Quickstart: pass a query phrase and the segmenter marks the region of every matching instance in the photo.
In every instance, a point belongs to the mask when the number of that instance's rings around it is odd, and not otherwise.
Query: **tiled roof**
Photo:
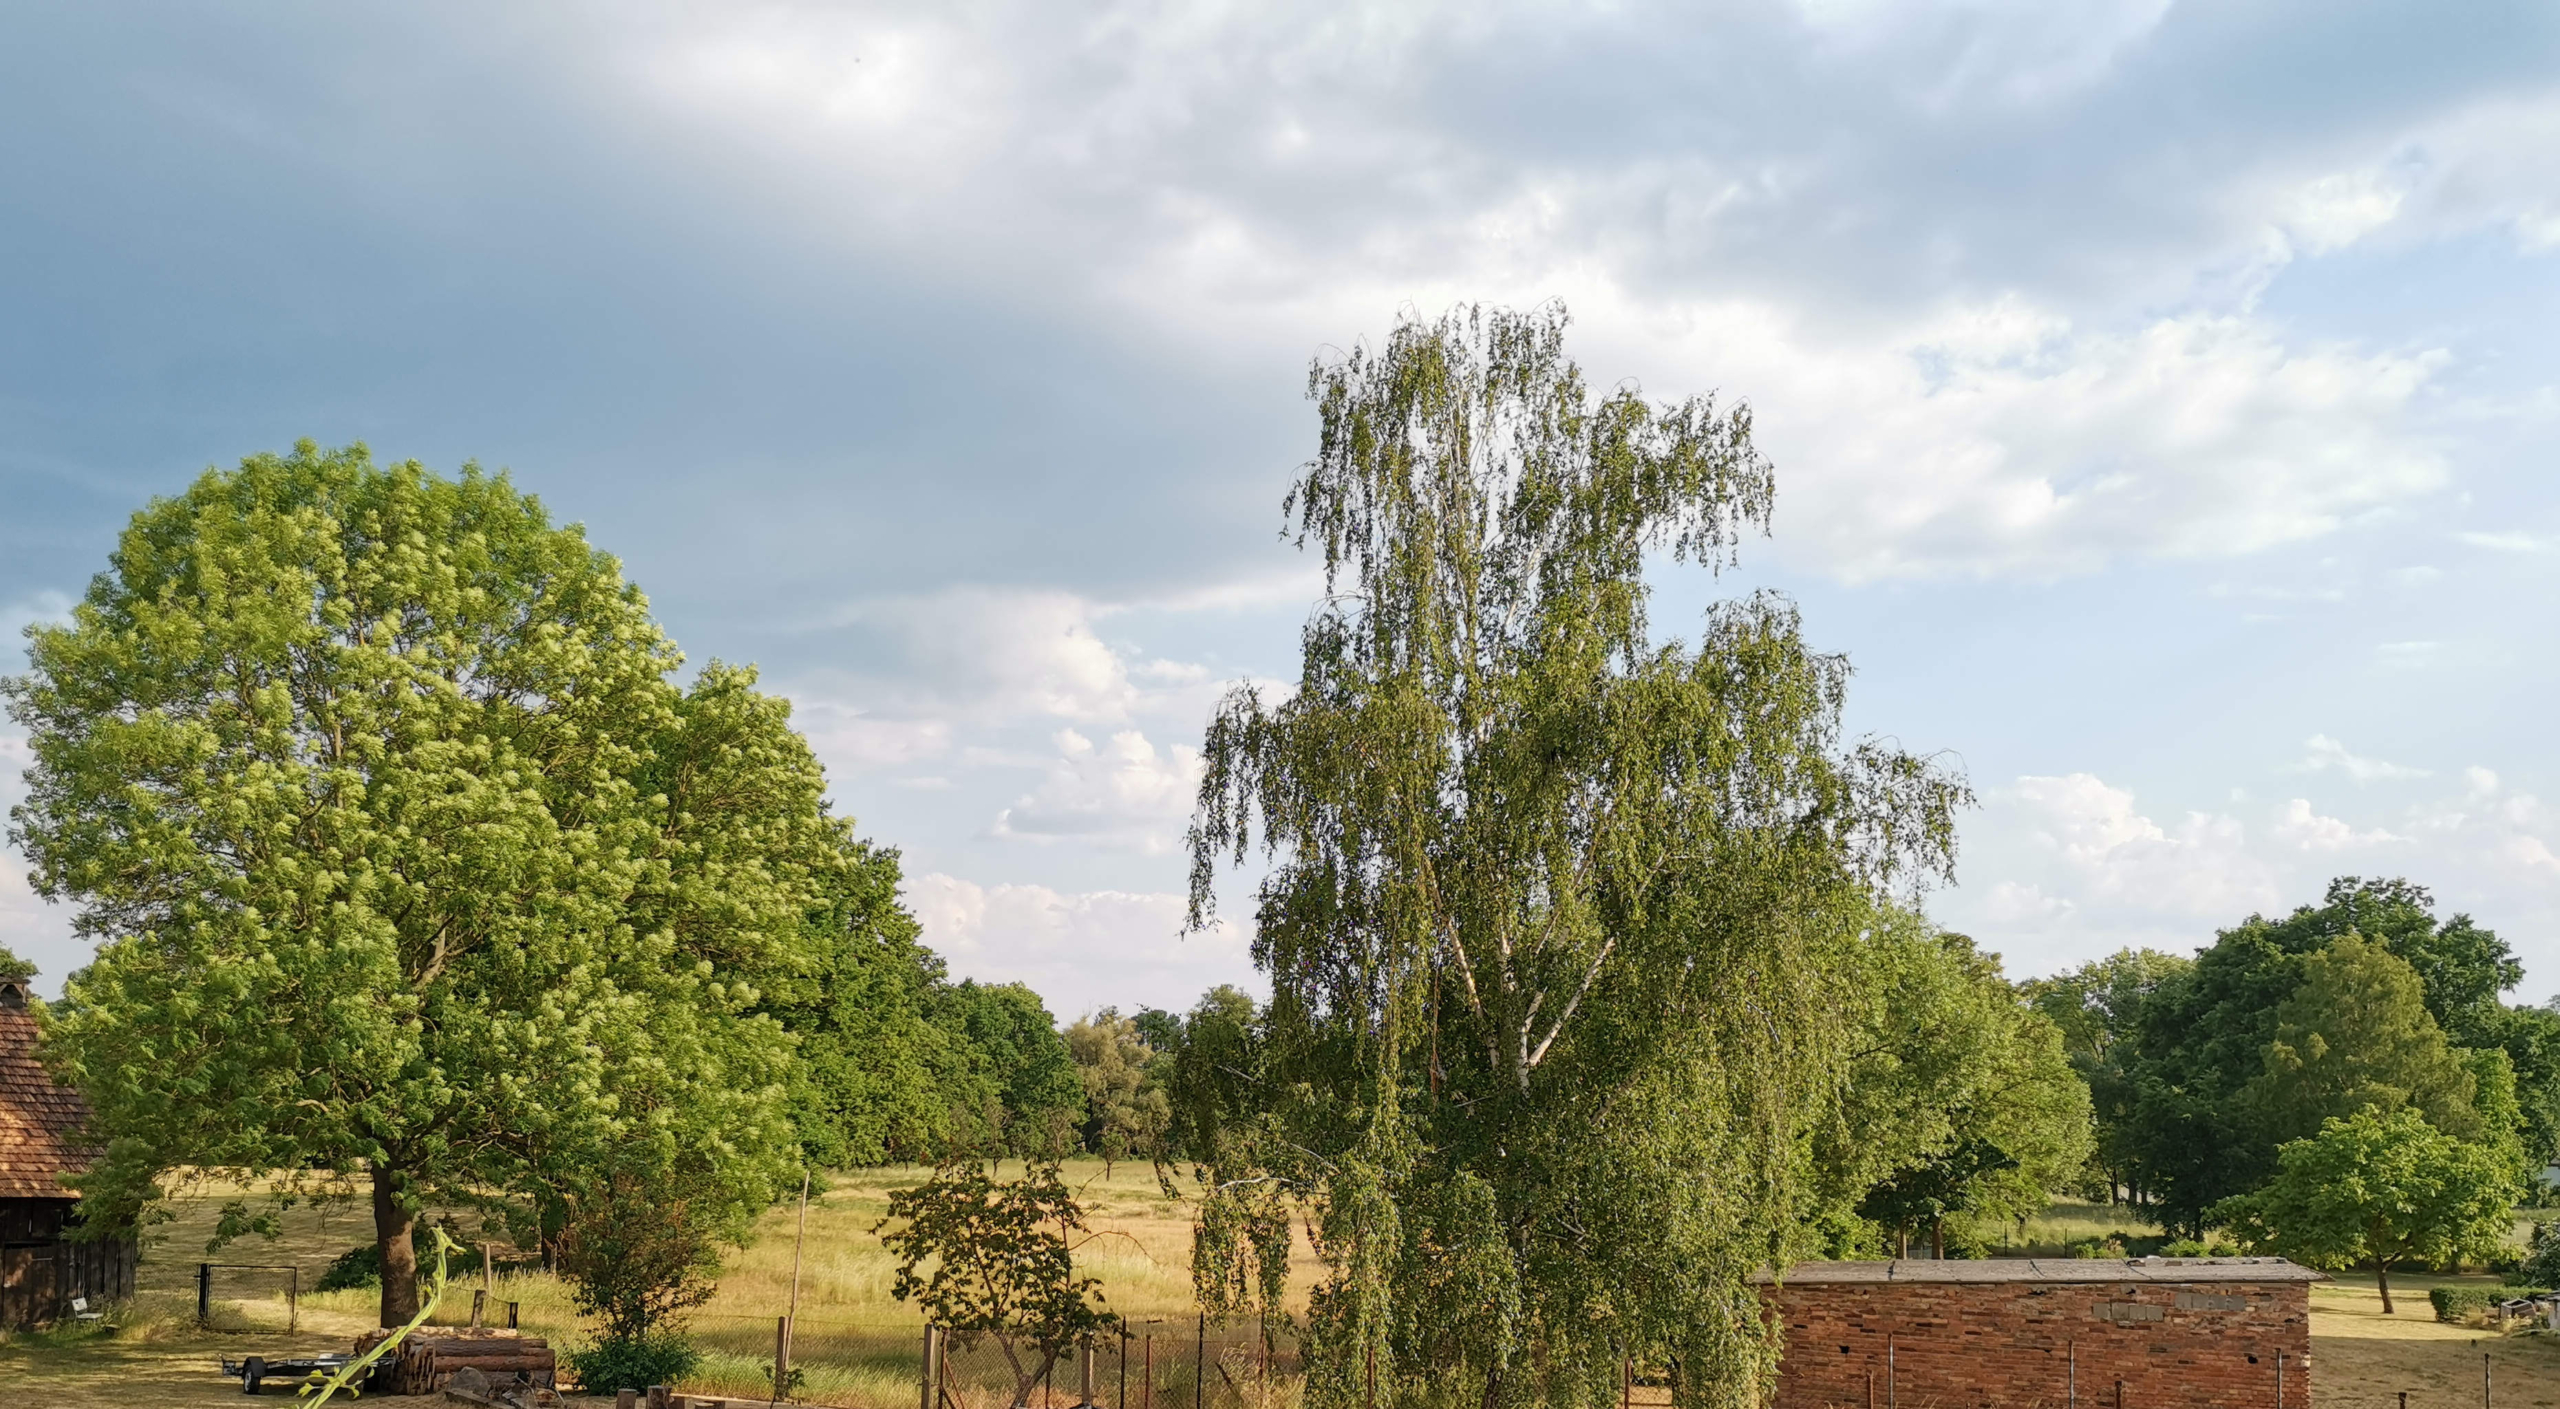
[[[2165,1283],[2216,1282],[2247,1283],[2326,1281],[2326,1275],[2279,1257],[2174,1258],[2148,1257],[2135,1259],[1910,1259],[1894,1261],[1801,1263],[1792,1268],[1783,1280],[1790,1285],[1857,1283],[1995,1283],[2012,1282],[2083,1283],[2124,1282]]]
[[[89,1110],[76,1090],[57,1084],[33,1055],[38,1031],[34,1016],[24,1011],[0,1009],[0,1198],[65,1198],[74,1196],[55,1176],[87,1168],[90,1153],[71,1136]]]

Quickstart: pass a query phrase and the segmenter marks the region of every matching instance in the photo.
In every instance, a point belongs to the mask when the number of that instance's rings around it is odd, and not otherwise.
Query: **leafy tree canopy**
[[[2322,905],[2301,907],[2279,921],[2256,915],[2222,933],[2189,972],[2162,984],[2140,1011],[2126,1065],[2130,1110],[2121,1123],[2122,1147],[2134,1179],[2159,1198],[2161,1211],[2174,1225],[2196,1230],[2208,1205],[2259,1185],[2272,1173],[2275,1141],[2263,1123],[2269,1052],[2279,1038],[2280,1009],[2304,983],[2310,958],[2352,934],[2387,951],[2416,975],[2421,1003],[2450,1046],[2496,1046],[2508,1052],[2516,1080],[2518,1137],[2529,1148],[2549,1148],[2560,1135],[2560,1045],[2531,1018],[2501,1006],[2496,995],[2516,981],[2516,965],[2505,943],[2461,914],[2438,923],[2429,891],[2405,881],[2342,877],[2331,883]]]
[[[2096,1138],[2093,1164],[2109,1194],[2129,1192],[2136,1159],[2131,1125],[2135,1094],[2130,1062],[2133,1052],[2131,1041],[2144,1006],[2164,985],[2184,977],[2193,967],[2193,959],[2149,949],[2125,949],[2060,976],[2026,981],[2021,987],[2032,1005],[2054,1023],[2070,1061],[2090,1090]]]
[[[1786,1179],[1798,1126],[1826,1101],[1842,1031],[1838,968],[1884,890],[1948,866],[1962,785],[1923,759],[1841,735],[1847,664],[1806,647],[1793,606],[1768,594],[1716,608],[1696,644],[1656,640],[1647,619],[1649,557],[1719,563],[1768,516],[1773,485],[1744,411],[1701,398],[1659,406],[1629,387],[1595,396],[1563,349],[1563,309],[1475,310],[1401,322],[1385,344],[1313,366],[1320,445],[1287,502],[1300,537],[1323,552],[1328,592],[1304,629],[1299,682],[1286,699],[1238,686],[1212,721],[1193,840],[1193,923],[1209,921],[1218,869],[1264,850],[1272,864],[1257,893],[1255,957],[1273,983],[1265,1068],[1286,1093],[1286,1129],[1257,1158],[1309,1200],[1327,1273],[1311,1304],[1309,1403],[1331,1409],[1361,1401],[1370,1354],[1384,1386],[1500,1406],[1610,1401],[1618,1350],[1679,1359],[1687,1404],[1754,1403],[1774,1355],[1749,1276],[1793,1238],[1799,1198]]]
[[[1058,1159],[1072,1149],[1084,1115],[1082,1079],[1052,1016],[1038,995],[1020,983],[990,985],[965,980],[941,993],[939,1018],[961,1052],[983,1104],[978,1118],[980,1148],[1010,1152],[1022,1158]]]
[[[943,961],[920,943],[918,926],[898,900],[900,874],[897,853],[854,843],[838,869],[828,873],[805,922],[803,941],[789,968],[767,977],[761,1008],[794,1034],[798,1045],[791,1100],[803,1147],[813,1165],[829,1167],[935,1157],[952,1141],[956,1121],[975,1108],[973,1064],[932,1016],[945,984]]]
[[[2287,1143],[2278,1153],[2276,1177],[2262,1189],[2221,1202],[2207,1216],[2237,1231],[2251,1246],[2323,1268],[2363,1267],[2374,1271],[2387,1314],[2393,1310],[2388,1275],[2396,1267],[2484,1260],[2501,1250],[2511,1226],[2513,1185],[2490,1151],[2431,1127],[2414,1108],[2385,1113],[2369,1109],[2326,1121],[2317,1135]]]
[[[1818,1132],[1807,1148],[1815,1187],[1828,1182],[1831,1193],[1886,1229],[1899,1256],[1913,1231],[1927,1232],[1940,1250],[1947,1221],[1964,1237],[1978,1221],[2020,1218],[2043,1208],[2052,1191],[2076,1174],[2092,1147],[2089,1095],[2065,1054],[2061,1031],[2003,978],[1996,957],[1979,952],[1967,937],[1939,931],[1914,911],[1885,909],[1859,954],[1858,1025],[1845,1073],[1839,1120]]]
[[[887,1218],[873,1228],[899,1264],[892,1291],[897,1300],[917,1302],[931,1324],[946,1328],[964,1348],[982,1336],[994,1339],[1016,1377],[1012,1405],[1027,1407],[1031,1390],[1060,1356],[1080,1341],[1119,1325],[1119,1317],[1103,1308],[1098,1278],[1077,1274],[1072,1255],[1087,1226],[1082,1208],[1061,1180],[1056,1163],[1034,1163],[1018,1181],[997,1182],[975,1161],[944,1165],[930,1182],[891,1194]]]
[[[2381,946],[2350,932],[2302,958],[2302,983],[2275,1011],[2276,1031],[2264,1057],[2264,1071],[2242,1092],[2266,1139],[2278,1144],[2317,1132],[2329,1118],[2349,1116],[2368,1107],[2383,1112],[2414,1108],[2436,1129],[2469,1141],[2480,1138],[2483,1126],[2473,1102],[2478,1082],[2462,1056],[2451,1049],[2424,1005],[2416,971]]]
[[[100,946],[53,1016],[48,1050],[89,1093],[109,1153],[82,1189],[101,1225],[130,1223],[178,1165],[370,1178],[387,1325],[415,1306],[410,1220],[429,1191],[506,1189],[549,1198],[579,1169],[695,1170],[730,1227],[770,1197],[798,1160],[782,1099],[790,1040],[753,1010],[758,977],[783,967],[824,877],[848,855],[847,824],[823,814],[819,766],[750,674],[713,664],[686,689],[669,679],[680,659],[612,560],[507,482],[467,466],[458,480],[304,443],[288,456],[257,455],[139,513],[68,624],[30,630],[30,672],[0,686],[36,760],[12,826],[41,894],[76,904],[75,927]]]
[[[1149,1076],[1155,1054],[1140,1037],[1136,1022],[1107,1007],[1069,1026],[1064,1039],[1080,1076],[1086,1120],[1083,1133],[1086,1148],[1105,1159],[1107,1178],[1115,1162],[1135,1156],[1156,1156],[1171,1118],[1168,1096]]]
[[[25,981],[33,978],[37,971],[35,964],[13,952],[4,944],[0,944],[0,981]]]

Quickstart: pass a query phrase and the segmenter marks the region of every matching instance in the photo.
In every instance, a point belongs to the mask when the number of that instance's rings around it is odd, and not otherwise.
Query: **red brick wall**
[[[2283,1409],[2309,1409],[2307,1286],[2303,1283],[1941,1283],[1904,1281],[1884,1283],[1798,1283],[1766,1293],[1783,1321],[1786,1349],[1774,1409],[1866,1409],[1870,1384],[1877,1409],[2060,1409],[2070,1402],[2075,1359],[2078,1407],[2114,1409],[2120,1379],[2125,1409],[2277,1409],[2278,1355],[2283,1355]]]

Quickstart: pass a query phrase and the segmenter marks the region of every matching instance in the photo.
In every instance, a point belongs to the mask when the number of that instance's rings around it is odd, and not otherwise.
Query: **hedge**
[[[2428,1295],[2438,1321],[2460,1324],[2488,1314],[2497,1303],[2507,1300],[2551,1294],[2549,1288],[2455,1286],[2432,1288]]]

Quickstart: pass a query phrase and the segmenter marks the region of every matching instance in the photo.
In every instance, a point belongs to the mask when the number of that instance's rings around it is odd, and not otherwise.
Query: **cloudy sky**
[[[1665,573],[1656,623],[1681,632],[1718,593],[1775,585],[1801,599],[1813,638],[1856,662],[1855,725],[1959,760],[1981,794],[1941,916],[2036,974],[2134,943],[2189,949],[2244,915],[2313,900],[2333,874],[2406,874],[2514,942],[2536,1001],[2560,984],[2560,779],[2552,751],[2560,545],[2560,11],[2550,6],[2045,0],[1804,0],[1733,4],[616,4],[17,6],[0,41],[0,626],[63,612],[135,508],[211,465],[308,437],[438,466],[499,465],[622,558],[692,658],[752,661],[797,702],[843,808],[906,855],[910,902],[958,973],[1030,980],[1061,1010],[1178,1001],[1249,971],[1239,933],[1177,938],[1180,845],[1203,720],[1223,681],[1289,677],[1313,574],[1278,537],[1280,494],[1313,445],[1307,359],[1464,300],[1567,303],[1592,378],[1749,401],[1781,482],[1775,533],[1723,579]],[[0,933],[58,977],[79,955],[13,856],[0,859]],[[0,725],[1,802],[26,749]]]

